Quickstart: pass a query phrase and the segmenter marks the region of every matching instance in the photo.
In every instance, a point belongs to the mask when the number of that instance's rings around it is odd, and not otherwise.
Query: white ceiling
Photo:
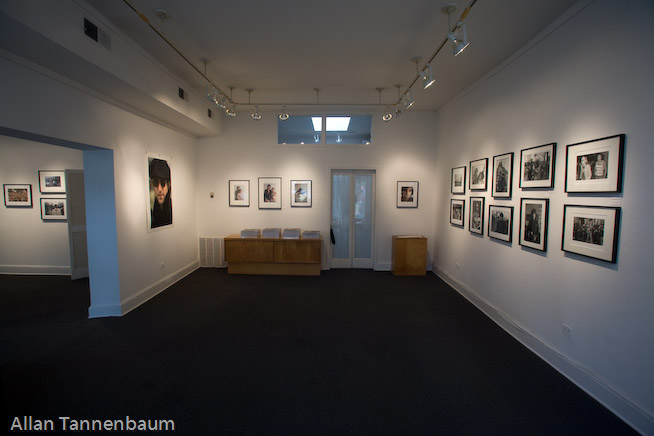
[[[133,7],[144,14],[161,33],[203,73],[205,68],[201,59],[209,59],[205,73],[219,88],[229,94],[228,86],[234,86],[234,101],[248,103],[247,87],[253,89],[251,103],[316,103],[316,88],[320,88],[320,103],[357,105],[380,103],[377,88],[382,88],[382,104],[391,104],[397,101],[398,92],[395,84],[401,84],[402,94],[416,77],[416,66],[412,58],[422,56],[421,68],[446,38],[448,23],[447,16],[441,12],[444,0],[335,0],[320,2],[304,0],[252,1],[178,0],[129,0]],[[510,56],[573,4],[576,0],[460,0],[452,21],[452,25],[467,6],[473,4],[466,21],[470,46],[462,55],[453,57],[449,43],[436,56],[433,66],[437,81],[435,85],[424,91],[418,82],[413,88],[416,104],[411,110],[435,110]],[[156,34],[123,0],[85,0],[95,9],[164,65],[198,91],[205,89],[206,81]],[[156,14],[157,9],[164,9],[171,17],[162,21]],[[262,110],[278,110],[280,107],[264,106]]]

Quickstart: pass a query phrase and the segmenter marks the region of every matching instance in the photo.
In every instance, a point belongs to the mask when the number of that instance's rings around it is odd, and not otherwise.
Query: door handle
[[[332,245],[335,245],[336,241],[335,240],[335,236],[332,228],[330,228],[330,238]]]

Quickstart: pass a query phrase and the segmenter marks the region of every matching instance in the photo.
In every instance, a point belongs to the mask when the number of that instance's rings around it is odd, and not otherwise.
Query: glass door
[[[333,170],[332,175],[332,210],[331,228],[333,236],[332,242],[331,268],[373,268],[374,199],[375,171],[343,170]]]

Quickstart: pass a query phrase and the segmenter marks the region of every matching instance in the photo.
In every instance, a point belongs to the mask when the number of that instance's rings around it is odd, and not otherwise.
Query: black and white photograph
[[[556,150],[556,143],[552,143],[521,150],[520,177],[520,186],[522,189],[535,188],[552,188],[554,185],[554,165]]]
[[[312,180],[291,180],[291,207],[312,207]]]
[[[466,166],[461,167],[453,168],[451,172],[451,194],[465,194],[465,188]]]
[[[470,206],[469,227],[469,231],[476,234],[483,235],[484,219],[484,207],[485,197],[470,197]]]
[[[512,242],[512,230],[513,206],[508,206],[490,205],[489,208],[488,233],[489,237],[507,242]]]
[[[622,186],[622,165],[623,149],[625,138],[624,134],[568,145],[566,149],[566,192],[621,192]]]
[[[259,184],[258,205],[259,209],[282,209],[281,196],[281,177],[260,177],[258,180]]]
[[[488,158],[484,158],[470,162],[469,189],[476,191],[485,191],[487,188]]]
[[[250,193],[250,180],[229,180],[229,207],[249,207],[250,205],[249,193]]]
[[[66,198],[40,198],[41,210],[41,219],[45,221],[56,221],[67,220]]]
[[[564,251],[615,263],[617,254],[617,234],[621,209],[617,207],[608,207],[564,205],[564,224],[562,240],[562,250]]]
[[[526,247],[541,251],[546,251],[547,247],[548,204],[550,200],[546,199],[524,198],[521,201],[519,244]]]
[[[396,208],[418,208],[418,191],[419,181],[397,181],[397,191]]]
[[[459,199],[451,199],[450,216],[450,224],[462,227],[464,226],[464,218],[465,200]]]
[[[515,153],[511,152],[500,155],[493,156],[493,169],[492,192],[492,196],[495,198],[504,198],[508,199],[511,198],[512,192],[513,157]]]
[[[39,189],[41,193],[54,194],[61,194],[65,193],[65,171],[61,170],[42,170],[38,172],[39,176]]]
[[[156,155],[147,155],[148,181],[148,230],[156,229],[172,225],[173,221],[172,195],[170,158],[166,158]]]
[[[4,192],[4,202],[6,207],[33,207],[32,196],[32,188],[31,184],[3,184]]]

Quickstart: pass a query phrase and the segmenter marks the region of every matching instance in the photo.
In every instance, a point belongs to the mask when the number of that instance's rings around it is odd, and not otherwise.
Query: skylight
[[[336,132],[340,131],[344,132],[348,131],[349,126],[351,117],[344,117],[326,116],[326,132]],[[317,133],[322,131],[322,117],[312,117],[312,121],[314,129]]]
[[[311,117],[312,123],[313,123],[314,131],[318,132],[322,132],[322,117]]]

